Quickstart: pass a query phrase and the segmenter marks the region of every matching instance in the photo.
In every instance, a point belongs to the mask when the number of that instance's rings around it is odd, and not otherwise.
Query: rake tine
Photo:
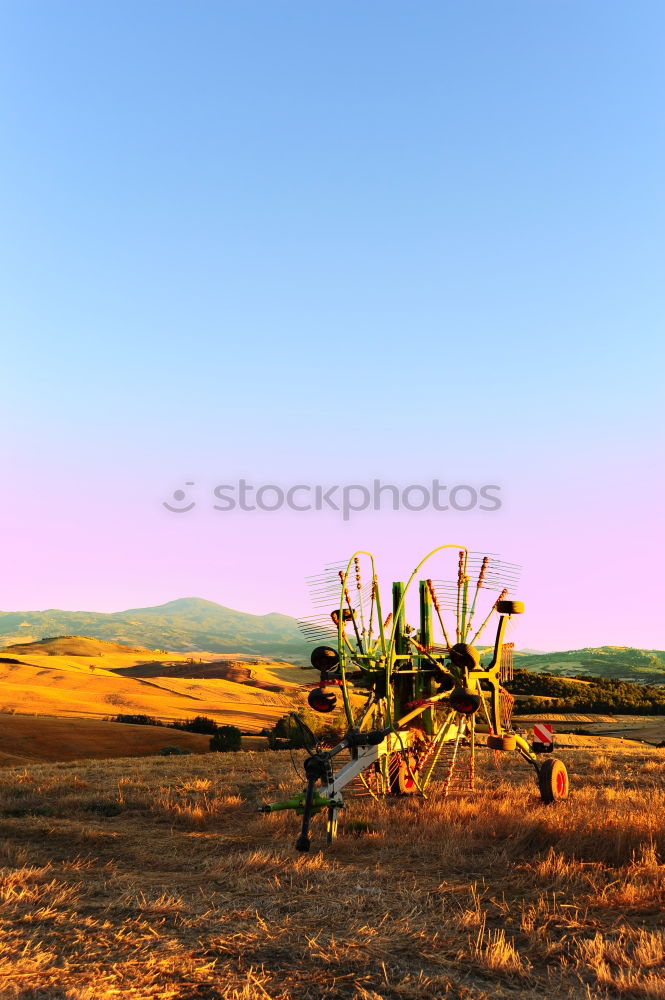
[[[459,554],[458,571],[457,586],[456,629],[457,642],[461,641],[462,624],[461,617],[461,609],[462,589],[465,575],[464,572],[464,552],[460,550]]]
[[[363,636],[366,634],[366,630],[364,621],[364,617],[362,599],[362,586],[360,570],[360,565],[358,557],[354,557],[355,570],[356,588],[358,592],[359,601],[360,623]]]
[[[449,640],[440,608],[438,598],[431,579],[427,579],[426,584],[431,596],[433,605],[436,611],[441,627],[444,639],[448,647],[451,645]]]
[[[486,572],[489,559],[486,555],[483,559],[477,581],[475,591],[466,629],[464,639],[468,635],[475,612],[476,604],[479,591],[482,587],[484,578]]]
[[[332,613],[327,615],[313,615],[308,618],[299,618],[298,621],[305,622],[311,622],[314,624],[318,622],[323,625],[324,624],[329,625],[332,618]],[[337,608],[335,608],[335,612],[337,612]]]

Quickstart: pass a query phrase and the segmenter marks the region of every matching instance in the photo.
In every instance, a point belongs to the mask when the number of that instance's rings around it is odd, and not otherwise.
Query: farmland
[[[205,714],[220,723],[237,725],[244,731],[257,733],[271,725],[302,699],[298,688],[307,677],[299,668],[286,663],[240,656],[226,657],[213,653],[186,654],[136,648],[83,637],[65,637],[5,647],[0,654],[0,712],[51,716],[73,719],[102,720],[119,714],[143,714],[170,721]],[[8,750],[0,733],[0,752]],[[82,738],[92,731],[89,727],[80,729]],[[88,741],[84,737],[82,747],[87,749]]]
[[[2,968],[2,996],[25,1000],[109,1000],[116,996],[170,1000],[301,1000],[403,1000],[519,998],[662,998],[665,994],[665,944],[661,916],[665,895],[665,786],[661,752],[564,752],[572,777],[571,799],[555,807],[542,805],[527,767],[485,752],[479,761],[480,789],[441,800],[435,790],[427,802],[402,797],[379,805],[364,799],[351,802],[334,847],[323,849],[321,820],[315,821],[312,854],[302,856],[292,850],[298,820],[291,814],[257,815],[256,804],[301,786],[288,753],[210,755],[5,767],[0,774]]]

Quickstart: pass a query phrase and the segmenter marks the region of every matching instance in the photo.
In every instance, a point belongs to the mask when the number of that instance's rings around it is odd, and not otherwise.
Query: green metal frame
[[[361,549],[352,555],[340,576],[341,588],[337,619],[337,648],[342,696],[348,732],[344,742],[320,759],[328,758],[323,793],[313,791],[313,785],[291,799],[264,807],[265,811],[291,809],[300,814],[328,809],[328,837],[333,838],[337,825],[337,812],[344,804],[340,794],[343,783],[373,767],[380,784],[379,795],[391,792],[389,761],[396,753],[405,764],[417,791],[425,797],[444,744],[455,740],[455,755],[462,736],[470,736],[472,756],[476,730],[475,715],[465,716],[450,703],[450,690],[435,691],[437,674],[448,673],[463,692],[478,696],[488,729],[488,739],[509,736],[508,744],[539,773],[538,759],[525,739],[504,727],[501,715],[501,673],[504,635],[509,616],[500,613],[491,662],[485,668],[476,663],[459,666],[449,657],[434,656],[433,602],[430,580],[419,580],[419,629],[417,642],[407,630],[405,619],[405,602],[411,586],[426,562],[439,553],[453,548],[459,551],[456,630],[457,643],[464,643],[470,633],[487,558],[484,562],[474,595],[469,599],[468,552],[465,546],[446,544],[433,549],[417,565],[406,582],[392,584],[392,625],[388,635],[384,619],[373,554]],[[359,597],[358,621],[349,592],[352,570],[356,566],[357,586],[360,591],[359,559],[369,558],[372,585],[369,630]],[[370,690],[360,713],[354,710],[352,686],[348,675],[353,664]],[[418,774],[412,768],[409,749],[419,739],[427,745],[427,763]],[[334,776],[329,759],[347,746],[352,760]],[[497,602],[475,633],[474,642],[487,625]],[[377,635],[372,633],[372,614],[375,608],[378,624]],[[450,644],[437,603],[437,610],[446,640]],[[365,742],[363,734],[372,739],[372,746]],[[306,816],[302,836],[306,836]],[[352,638],[346,633],[349,625]]]

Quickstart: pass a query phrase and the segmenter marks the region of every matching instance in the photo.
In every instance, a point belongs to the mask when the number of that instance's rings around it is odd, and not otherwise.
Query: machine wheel
[[[317,687],[309,692],[307,700],[310,708],[315,711],[321,713],[326,713],[330,712],[335,708],[337,699],[335,691],[327,690],[321,687]]]
[[[487,737],[487,745],[489,749],[500,751],[514,751],[517,745],[516,737],[511,734],[500,736],[489,734]]]
[[[311,653],[310,661],[313,668],[325,673],[331,674],[337,672],[339,667],[339,656],[337,650],[329,646],[317,646]]]
[[[502,600],[497,602],[496,608],[500,615],[505,615],[520,614],[524,613],[524,603],[520,601],[506,600]]]
[[[412,776],[418,777],[417,762],[414,754],[409,754],[408,759],[408,766],[404,755],[399,754],[397,759],[391,767],[390,784],[392,794],[408,795],[417,794],[419,790]]]
[[[567,798],[569,791],[569,781],[566,766],[559,758],[549,758],[539,767],[538,779],[539,789],[543,802],[548,803]]]

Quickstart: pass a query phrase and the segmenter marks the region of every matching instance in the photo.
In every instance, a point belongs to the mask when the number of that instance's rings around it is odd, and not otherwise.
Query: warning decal
[[[538,742],[546,745],[553,743],[553,727],[549,724],[539,723],[533,725],[533,734],[534,742]]]

